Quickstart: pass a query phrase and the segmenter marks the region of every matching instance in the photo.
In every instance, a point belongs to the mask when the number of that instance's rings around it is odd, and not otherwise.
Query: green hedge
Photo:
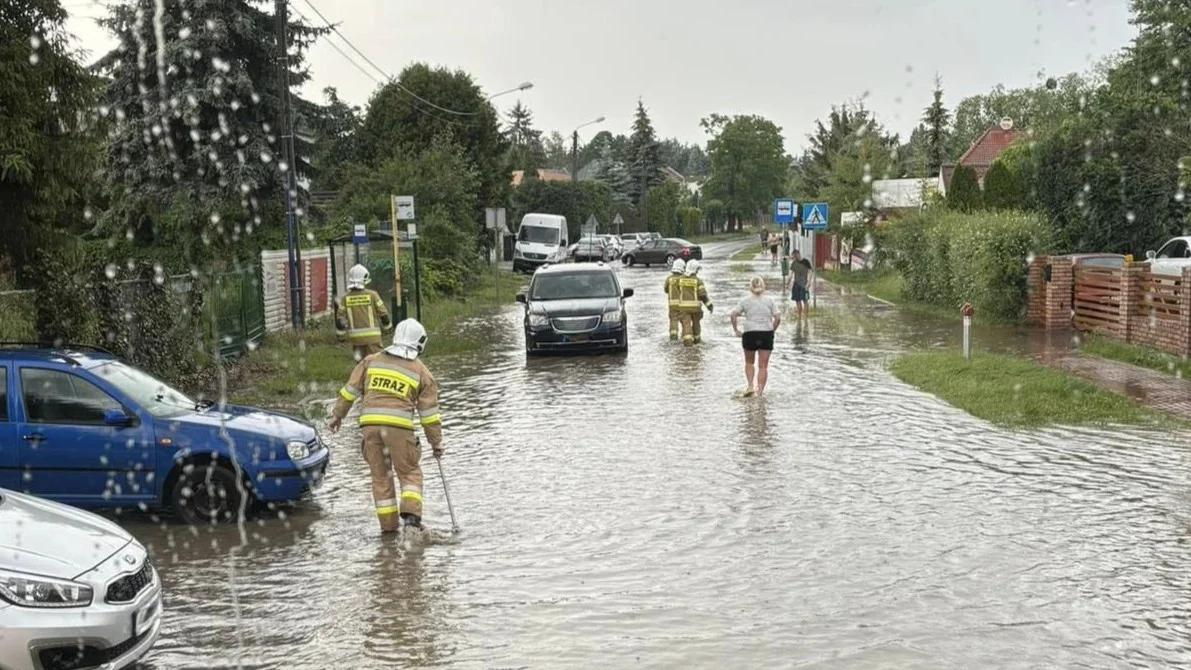
[[[1014,321],[1025,315],[1028,259],[1034,254],[1049,253],[1053,237],[1050,226],[1039,215],[1016,212],[981,212],[970,214],[937,210],[904,219],[888,226],[878,238],[882,254],[904,278],[903,295],[907,300],[947,308],[957,308],[965,302],[971,302],[979,315],[995,320]]]

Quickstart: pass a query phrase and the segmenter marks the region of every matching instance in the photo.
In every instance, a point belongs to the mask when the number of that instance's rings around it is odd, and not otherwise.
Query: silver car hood
[[[121,527],[94,514],[72,507],[0,488],[0,568],[63,579],[72,579],[90,570],[131,542],[133,537]]]

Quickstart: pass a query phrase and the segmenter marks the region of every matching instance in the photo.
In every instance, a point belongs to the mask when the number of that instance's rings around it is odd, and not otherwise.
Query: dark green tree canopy
[[[624,162],[628,165],[632,183],[629,188],[629,194],[635,206],[639,206],[644,191],[660,183],[663,179],[662,172],[661,147],[643,102],[639,100]]]
[[[501,131],[496,111],[468,73],[416,63],[404,69],[396,81],[383,86],[371,97],[363,125],[358,136],[358,160],[367,165],[376,165],[402,153],[421,153],[441,135],[460,147],[480,177],[480,198],[476,215],[478,221],[483,207],[503,204],[510,188],[510,170],[505,159],[510,143]]]
[[[60,245],[56,231],[87,224],[84,217],[85,197],[96,170],[99,156],[93,105],[100,82],[87,73],[70,50],[64,26],[66,14],[57,0],[11,0],[0,7],[0,213],[0,256],[9,256],[20,280],[36,258],[36,250]]]
[[[736,219],[753,214],[769,206],[773,198],[782,194],[790,161],[784,150],[784,140],[780,128],[771,121],[754,115],[728,117],[714,113],[700,122],[710,137],[707,152],[711,160],[712,174],[702,188],[705,195],[722,203],[729,217]]]
[[[985,177],[984,184],[984,202],[987,209],[1000,210],[1019,208],[1023,206],[1024,196],[1016,173],[1010,169],[1004,161],[998,159],[990,168]]]
[[[280,125],[284,84],[278,71],[274,15],[258,7],[272,4],[246,0],[213,0],[196,4],[165,0],[159,29],[165,36],[164,48],[159,51],[155,22],[139,18],[155,15],[155,0],[136,0],[131,4],[114,5],[103,23],[120,44],[98,62],[98,69],[109,77],[101,109],[110,119],[107,168],[109,191],[116,205],[108,214],[108,232],[122,238],[127,230],[137,243],[170,242],[185,245],[193,263],[212,245],[233,243],[263,227],[280,227],[280,217],[267,215],[267,207],[279,205],[283,193],[281,175],[286,170]],[[290,86],[295,90],[310,78],[302,54],[324,31],[290,22]],[[309,154],[309,148],[296,139],[297,174],[308,174],[308,166],[300,157]]]

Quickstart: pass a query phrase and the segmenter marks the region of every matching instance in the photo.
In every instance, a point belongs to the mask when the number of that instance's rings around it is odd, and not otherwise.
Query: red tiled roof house
[[[1005,118],[999,125],[990,127],[977,139],[972,144],[955,163],[944,163],[941,169],[940,180],[940,192],[946,194],[957,164],[974,169],[979,183],[983,189],[985,175],[1001,153],[1015,141],[1026,136],[1027,132],[1012,128],[1012,120]]]

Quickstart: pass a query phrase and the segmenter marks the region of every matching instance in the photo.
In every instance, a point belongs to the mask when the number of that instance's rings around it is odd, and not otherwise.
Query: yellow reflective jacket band
[[[355,402],[359,397],[359,390],[350,385],[346,385],[341,388],[339,392],[341,397],[349,402]]]
[[[681,277],[676,275],[668,278],[666,283],[669,306],[678,307],[680,300],[680,283]]]
[[[407,411],[382,408],[367,408],[361,412],[359,419],[359,426],[373,425],[390,426],[413,430],[415,426],[412,413]]]

